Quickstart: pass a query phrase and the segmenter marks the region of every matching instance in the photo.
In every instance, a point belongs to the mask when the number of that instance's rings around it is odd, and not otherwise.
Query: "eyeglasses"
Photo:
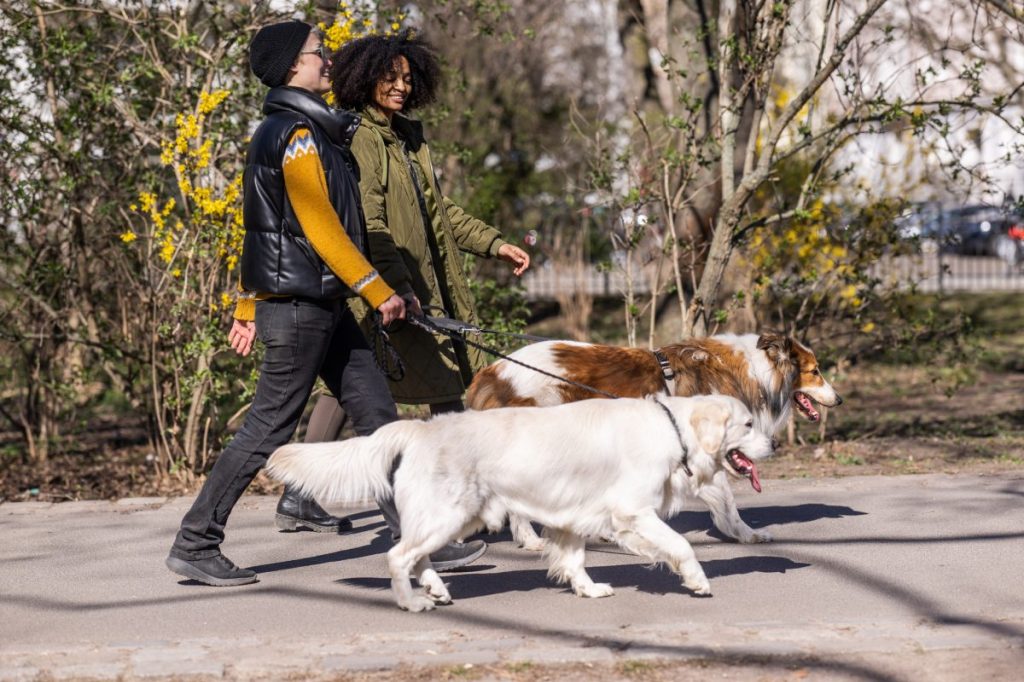
[[[321,43],[315,50],[302,51],[298,54],[317,54],[324,63],[325,63],[329,60],[330,56],[329,52],[325,44]]]

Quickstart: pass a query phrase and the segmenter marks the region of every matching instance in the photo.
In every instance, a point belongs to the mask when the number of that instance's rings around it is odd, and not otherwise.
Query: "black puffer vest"
[[[349,112],[331,109],[320,97],[306,90],[287,87],[276,87],[268,93],[262,108],[266,118],[256,130],[249,146],[243,180],[243,217],[245,233],[241,265],[241,285],[248,291],[270,294],[299,296],[322,300],[356,295],[323,262],[307,239],[296,217],[285,190],[282,163],[288,142],[296,129],[303,127],[309,129],[324,168],[330,200],[349,236],[363,254],[368,255],[366,228],[359,198],[357,170],[349,148],[352,136],[359,125],[360,117]]]

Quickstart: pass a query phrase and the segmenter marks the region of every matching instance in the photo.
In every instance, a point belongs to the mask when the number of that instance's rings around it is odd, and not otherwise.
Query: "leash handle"
[[[375,363],[386,378],[394,382],[400,382],[405,377],[405,368],[402,359],[391,343],[387,332],[381,322],[381,316],[374,310],[372,327],[371,342]]]

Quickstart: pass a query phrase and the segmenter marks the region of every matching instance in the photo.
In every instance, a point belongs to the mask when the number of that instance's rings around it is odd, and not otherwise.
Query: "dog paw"
[[[577,587],[575,591],[578,596],[586,598],[600,598],[612,596],[614,591],[611,585],[606,583],[593,583],[589,585]]]
[[[452,603],[452,598],[449,592],[445,589],[438,591],[428,589],[426,592],[427,597],[431,599],[436,604],[448,605]]]
[[[532,552],[540,552],[544,550],[546,543],[544,539],[539,537],[536,537],[524,540],[521,544],[522,549]]]
[[[768,543],[772,541],[772,536],[770,532],[765,530],[759,530],[755,531],[751,529],[748,532],[742,533],[738,539],[742,544],[751,544]]]
[[[429,597],[420,595],[417,595],[408,600],[406,603],[400,603],[399,607],[407,611],[415,613],[416,612],[428,611],[435,608],[435,601]]]
[[[693,580],[684,583],[684,586],[692,591],[696,596],[711,596],[711,591],[710,584],[706,577],[702,577],[698,580]]]

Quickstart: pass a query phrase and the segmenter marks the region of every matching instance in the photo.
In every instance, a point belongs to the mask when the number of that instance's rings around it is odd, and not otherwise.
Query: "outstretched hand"
[[[251,352],[256,334],[255,325],[254,321],[234,319],[228,334],[229,345],[240,355],[244,357]]]
[[[515,266],[513,274],[520,277],[529,267],[530,263],[530,255],[522,249],[509,243],[505,243],[498,249],[497,256],[501,259],[511,263]]]

